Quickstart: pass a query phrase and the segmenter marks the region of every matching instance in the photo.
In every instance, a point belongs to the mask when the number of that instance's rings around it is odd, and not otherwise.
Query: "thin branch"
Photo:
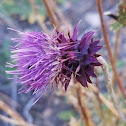
[[[114,55],[115,65],[117,63],[118,55],[118,53],[119,49],[118,51],[119,41],[120,33],[121,29],[120,29],[118,30],[117,30],[116,34],[116,38],[114,46]],[[112,83],[113,87],[115,83],[115,77],[113,72]]]
[[[20,124],[22,126],[34,126],[30,124],[29,124],[22,118],[20,114],[13,109],[4,102],[1,100],[0,101],[0,108],[5,112],[11,117],[15,120],[17,120]]]
[[[61,22],[63,23],[65,27],[68,26],[70,31],[71,34],[73,32],[73,28],[71,24],[69,22],[64,16],[60,9],[57,5],[57,4],[55,0],[51,0],[51,3],[55,11],[59,17]]]
[[[111,82],[111,78],[109,73],[109,69],[107,64],[105,60],[101,57],[99,57],[97,58],[102,65],[101,67],[103,72],[105,82],[109,96],[110,96],[111,100],[113,100],[112,93],[111,87],[112,89],[111,85],[112,83]]]
[[[44,31],[44,32],[49,33],[49,31],[45,24],[44,23],[42,19],[40,13],[39,15],[38,10],[35,3],[35,0],[29,0],[30,3],[32,7],[32,9],[35,15],[36,19],[38,23]]]
[[[90,111],[87,106],[85,100],[85,95],[82,94],[82,90],[81,89],[80,84],[76,83],[77,88],[76,86],[77,95],[78,105],[80,108],[80,112],[82,116],[85,126],[94,126],[94,124],[91,118]]]
[[[34,103],[33,98],[29,100],[26,104],[23,109],[23,114],[25,118],[26,118],[28,123],[32,123],[33,122],[33,118],[31,114],[30,113],[31,107],[32,109],[33,103]]]
[[[2,120],[11,124],[16,125],[20,125],[20,121],[19,123],[18,121],[11,118],[9,118],[0,114],[0,120]]]
[[[126,122],[126,119],[124,114],[120,108],[119,105],[118,99],[116,97],[115,93],[113,89],[112,82],[110,78],[110,75],[108,66],[106,62],[102,57],[98,57],[98,59],[102,65],[102,67],[101,65],[103,73],[105,80],[106,85],[108,92],[108,93],[111,99],[115,105],[117,110],[118,110],[120,116],[123,122]]]
[[[117,61],[118,53],[119,49],[118,51],[119,41],[121,29],[120,29],[118,30],[117,30],[116,34],[116,38],[114,48],[114,57],[115,63]]]
[[[7,16],[5,16],[1,11],[0,13],[0,17],[4,22],[5,23],[9,26],[7,27],[10,27],[16,29],[21,29],[16,25],[18,24],[15,24],[13,20],[9,15]],[[1,6],[0,5],[0,7],[1,7]]]
[[[100,99],[107,107],[112,113],[116,118],[120,120],[120,116],[118,112],[115,108],[113,103],[108,100],[98,91],[97,87],[96,87],[93,85],[89,84],[89,89],[92,89],[94,92],[99,94],[99,97]],[[88,96],[90,96],[89,94]],[[90,91],[90,93],[91,93],[91,92]]]
[[[99,80],[100,79],[96,78],[96,86],[98,90],[98,92],[95,93],[97,99],[100,112],[100,117],[102,121],[102,125],[105,126],[105,120],[104,115],[104,111],[102,107],[102,103],[100,97],[99,96],[99,90],[100,86],[99,88],[100,84]],[[95,71],[95,72],[98,77],[98,72],[96,68]]]
[[[14,104],[15,106],[21,108],[21,106],[7,95],[1,92],[0,93],[1,100],[6,101],[7,104],[11,106]]]
[[[121,78],[122,84],[124,82],[126,75],[126,62],[122,73]],[[125,85],[125,87],[126,87],[126,86]]]
[[[100,17],[102,29],[103,34],[107,49],[108,53],[109,59],[111,63],[113,71],[118,83],[118,85],[124,97],[125,99],[126,97],[126,93],[124,88],[120,79],[119,74],[116,67],[112,54],[108,39],[108,38],[105,25],[104,23],[103,16],[102,7],[101,0],[95,0],[97,1],[97,5]]]
[[[42,0],[43,4],[44,4],[49,17],[51,20],[53,26],[54,24],[59,31],[60,29],[60,24],[55,14],[51,4],[50,5],[51,1],[49,0]]]

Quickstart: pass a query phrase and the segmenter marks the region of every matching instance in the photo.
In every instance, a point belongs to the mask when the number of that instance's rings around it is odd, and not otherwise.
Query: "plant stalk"
[[[119,78],[119,74],[116,67],[114,59],[112,55],[111,49],[110,46],[108,39],[107,33],[103,18],[103,14],[101,0],[95,0],[97,1],[97,5],[100,17],[102,30],[104,38],[106,45],[106,46],[108,53],[109,59],[111,63],[114,74],[117,81],[119,87],[125,99],[126,99],[126,93],[121,81],[120,76]]]

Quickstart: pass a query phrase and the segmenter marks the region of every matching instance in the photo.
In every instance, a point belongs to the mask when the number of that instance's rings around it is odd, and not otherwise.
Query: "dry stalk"
[[[116,38],[114,48],[114,55],[115,65],[117,62],[118,57],[118,53],[119,49],[118,51],[119,42],[120,32],[122,30],[118,29],[120,30],[117,30],[116,34]],[[115,77],[113,72],[112,82],[113,88],[115,84]]]
[[[51,0],[51,4],[52,4],[55,11],[59,17],[61,22],[66,26],[64,27],[68,26],[71,34],[73,32],[73,30],[72,26],[69,22],[64,16],[60,9],[57,5],[56,1],[55,0]]]
[[[92,89],[94,92],[99,94],[99,97],[100,99],[107,107],[117,119],[120,119],[119,113],[118,112],[115,108],[113,103],[106,99],[98,90],[94,85],[90,85],[89,83],[89,89]],[[90,96],[89,94],[88,96]]]
[[[103,65],[101,66],[103,73],[105,82],[109,96],[110,96],[111,100],[113,100],[112,93],[112,88],[111,85],[112,87],[111,83],[112,85],[111,81],[111,77],[109,73],[109,69],[107,64],[105,60],[101,57],[98,57],[99,62]]]
[[[30,4],[31,4],[32,8],[33,11],[37,21],[39,25],[40,25],[44,32],[49,33],[49,31],[45,24],[44,23],[42,19],[40,13],[39,15],[38,10],[35,3],[35,0],[29,0]]]
[[[102,68],[103,73],[105,80],[106,85],[108,93],[112,101],[116,107],[116,108],[118,111],[121,118],[125,123],[126,121],[126,119],[124,114],[120,108],[118,104],[119,104],[118,100],[113,89],[112,82],[110,78],[109,70],[108,66],[106,62],[102,57],[98,57],[99,62],[103,65],[101,66]]]
[[[126,93],[121,81],[116,67],[115,62],[113,58],[110,46],[108,39],[106,28],[104,23],[103,16],[102,7],[101,0],[95,0],[97,1],[97,5],[100,17],[102,30],[103,34],[107,49],[108,53],[109,59],[111,63],[114,74],[118,83],[118,85],[124,97],[125,99],[126,97]]]
[[[122,84],[124,82],[126,75],[126,62],[122,73],[121,78]],[[125,86],[126,88],[126,85]]]
[[[84,122],[85,126],[94,126],[94,124],[91,118],[90,110],[88,108],[85,101],[86,99],[85,100],[85,95],[82,94],[82,90],[80,86],[80,84],[76,83],[76,87],[77,95],[78,105],[80,109],[80,112]]]
[[[15,29],[20,29],[18,25],[14,23],[13,19],[8,15],[9,16],[7,16],[1,12],[0,13],[0,17],[6,25],[9,25],[7,26]],[[1,7],[3,5],[0,5],[0,9]],[[1,1],[0,0],[0,2],[1,2]]]
[[[11,118],[9,118],[0,114],[0,120],[2,120],[11,124],[16,125],[20,125],[20,123],[18,121]]]
[[[117,61],[118,53],[119,49],[118,51],[119,41],[119,40],[121,29],[117,30],[116,34],[116,38],[114,48],[114,57],[115,63]]]
[[[102,107],[102,103],[100,98],[99,95],[99,87],[100,89],[99,85],[100,87],[100,83],[97,77],[96,79],[96,86],[98,90],[98,92],[95,92],[96,99],[97,99],[100,112],[100,117],[102,121],[102,125],[105,126],[105,120],[104,115],[104,111]],[[95,71],[96,75],[98,75],[98,72],[96,68]]]
[[[52,23],[53,26],[54,24],[59,31],[60,29],[60,24],[55,14],[51,4],[50,5],[51,1],[49,0],[42,0],[43,4],[44,4],[48,15]]]
[[[1,100],[6,101],[7,104],[11,106],[14,104],[15,106],[21,108],[21,107],[17,102],[12,99],[7,95],[1,92],[0,93]]]
[[[30,124],[29,124],[23,119],[19,113],[18,113],[4,102],[1,100],[0,101],[0,108],[5,112],[11,117],[15,120],[19,122],[20,124],[20,126],[34,126]]]

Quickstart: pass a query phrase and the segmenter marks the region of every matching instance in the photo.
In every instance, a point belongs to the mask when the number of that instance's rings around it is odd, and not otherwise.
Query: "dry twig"
[[[119,113],[118,112],[115,108],[112,102],[111,102],[104,97],[98,90],[95,86],[89,84],[89,88],[93,90],[94,92],[99,94],[99,97],[100,99],[107,107],[113,114],[113,116],[114,114],[116,118],[119,119],[120,119]],[[90,96],[89,94],[88,96]]]
[[[15,120],[19,122],[21,126],[34,126],[30,124],[29,124],[23,119],[19,113],[18,113],[4,102],[1,100],[0,101],[0,108],[5,112],[11,117]]]
[[[126,75],[126,62],[122,73],[121,78],[122,84],[124,82]],[[126,85],[125,86],[126,88]]]
[[[95,92],[96,97],[97,99],[100,112],[100,117],[102,121],[102,125],[105,126],[105,120],[103,119],[105,119],[104,115],[104,111],[102,107],[102,103],[100,98],[99,95],[99,87],[100,89],[99,85],[100,87],[100,83],[97,77],[96,79],[96,86],[98,90],[98,92]],[[95,71],[95,72],[98,77],[98,72],[96,68]]]
[[[73,30],[72,26],[69,22],[64,16],[60,9],[57,5],[56,1],[54,0],[50,0],[52,5],[53,5],[55,11],[59,17],[61,22],[63,23],[65,27],[68,26],[71,34],[73,32]]]
[[[14,104],[16,107],[21,107],[21,106],[7,95],[1,92],[0,93],[1,100],[6,101],[7,104],[11,106]]]
[[[18,121],[11,118],[9,118],[0,114],[0,119],[11,124],[16,125],[20,125],[20,121],[19,123]]]
[[[78,105],[80,109],[80,112],[82,116],[84,123],[86,126],[94,126],[94,124],[91,118],[90,111],[87,106],[85,100],[85,95],[82,94],[82,90],[80,86],[80,84],[76,83],[76,89],[77,93]]]
[[[119,43],[120,31],[122,30],[119,29],[116,33],[116,38],[114,46],[114,55],[115,65],[117,63],[118,55],[118,47]],[[115,83],[115,77],[113,72],[112,83],[113,87]]]
[[[97,5],[100,17],[102,29],[103,34],[107,49],[108,53],[109,59],[111,63],[114,74],[118,83],[118,85],[125,99],[126,97],[126,93],[121,81],[116,67],[112,54],[108,39],[108,38],[105,25],[104,23],[103,16],[102,7],[101,0],[95,0],[97,1]]]
[[[51,19],[52,23],[52,24],[56,26],[59,31],[60,29],[60,24],[56,16],[52,7],[50,3],[52,2],[49,0],[42,0],[42,1],[44,4],[49,17]]]
[[[123,122],[126,122],[126,119],[124,114],[120,108],[118,104],[119,104],[118,99],[116,97],[115,93],[113,89],[112,82],[110,78],[109,70],[108,66],[106,62],[102,57],[98,57],[98,60],[101,62],[102,66],[101,65],[103,73],[106,85],[108,92],[109,95],[112,101],[116,107],[116,108],[118,111],[121,118]]]
[[[49,33],[49,31],[45,24],[44,23],[42,19],[40,14],[38,13],[38,9],[37,8],[34,0],[29,0],[32,7],[32,9],[35,15],[36,19],[38,23],[44,31],[44,32]]]

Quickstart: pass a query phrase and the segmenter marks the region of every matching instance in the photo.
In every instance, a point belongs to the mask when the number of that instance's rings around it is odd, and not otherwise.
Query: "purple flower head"
[[[101,40],[93,41],[93,35],[96,31],[91,31],[84,34],[80,41],[79,39],[78,41],[78,23],[74,30],[72,38],[68,32],[68,37],[64,36],[63,32],[59,32],[55,30],[49,35],[46,34],[42,32],[28,32],[24,33],[20,32],[18,33],[22,36],[19,38],[13,38],[12,41],[19,44],[16,45],[16,46],[11,49],[12,56],[11,57],[13,60],[13,64],[8,63],[8,66],[12,68],[16,68],[16,70],[11,71],[7,71],[8,74],[18,74],[18,81],[23,84],[23,87],[22,87],[20,92],[24,92],[26,93],[33,90],[35,95],[39,92],[41,93],[40,98],[46,90],[50,84],[54,87],[58,87],[59,84],[62,84],[65,88],[66,91],[71,79],[71,75],[73,74],[78,82],[80,82],[84,87],[88,87],[87,82],[92,83],[89,76],[96,77],[94,70],[94,66],[99,66],[101,65],[97,59],[97,57],[101,55],[95,53],[98,51],[102,48],[102,46],[98,46],[99,41]]]
[[[94,67],[96,66],[100,66],[102,65],[97,59],[97,57],[102,56],[96,53],[104,46],[98,46],[100,40],[96,40],[96,41],[93,40],[93,36],[95,32],[96,31],[90,31],[84,34],[80,40],[78,40],[78,28],[79,22],[76,27],[75,26],[73,34],[71,37],[69,33],[68,34],[68,41],[63,37],[65,36],[61,34],[59,37],[59,42],[62,43],[70,43],[71,46],[65,48],[65,50],[70,52],[70,53],[66,55],[69,55],[70,59],[65,62],[64,63],[65,66],[69,68],[72,72],[77,82],[78,81],[82,86],[87,87],[89,87],[88,86],[87,82],[92,83],[91,78],[90,80],[91,75],[93,77],[97,77],[94,71]],[[65,89],[66,91],[69,84],[69,83],[66,83],[65,85]],[[76,44],[73,44],[74,43]]]
[[[61,43],[57,40],[60,40],[58,39],[61,33],[60,33],[56,36],[52,31],[51,35],[48,35],[42,32],[28,32],[24,33],[20,32],[19,33],[21,36],[21,38],[12,38],[13,42],[19,43],[16,46],[11,49],[12,56],[11,57],[13,60],[14,64],[12,64],[8,63],[9,67],[13,68],[16,67],[16,70],[10,71],[5,71],[9,74],[18,74],[18,82],[22,83],[23,85],[22,90],[25,86],[25,89],[20,91],[20,92],[24,92],[26,93],[32,90],[34,91],[33,94],[38,94],[36,93],[41,92],[41,96],[45,91],[51,83],[54,87],[55,85],[58,87],[59,82],[63,85],[66,83],[70,82],[71,72],[68,67],[64,65],[64,61],[65,62],[71,58],[67,55],[70,52],[67,52],[65,48],[70,48],[71,46],[69,43],[65,44],[66,43]],[[75,44],[73,43],[72,47]]]

